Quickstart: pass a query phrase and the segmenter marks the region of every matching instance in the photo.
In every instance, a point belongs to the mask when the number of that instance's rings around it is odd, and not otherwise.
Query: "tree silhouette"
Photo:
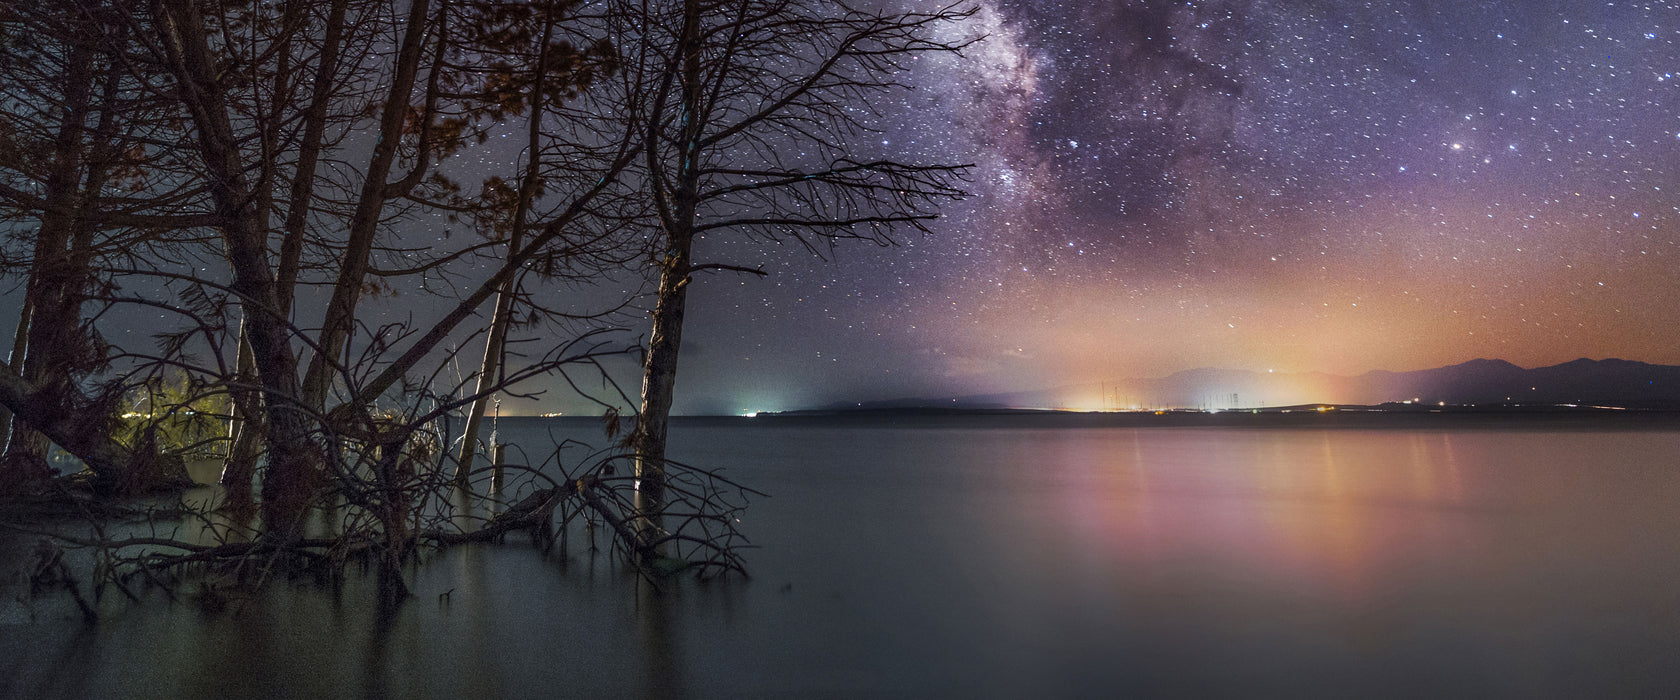
[[[871,132],[872,103],[903,87],[896,76],[920,53],[960,51],[966,42],[940,40],[933,31],[967,16],[969,11],[948,8],[929,13],[881,14],[826,0],[684,0],[643,9],[636,17],[641,45],[641,70],[655,77],[642,122],[644,180],[656,232],[652,258],[659,277],[644,363],[640,409],[628,442],[637,455],[639,525],[650,539],[658,539],[664,499],[666,441],[690,283],[699,271],[731,271],[763,275],[758,269],[729,262],[695,262],[696,240],[703,235],[731,235],[775,241],[794,240],[812,249],[849,237],[887,245],[895,229],[925,230],[940,202],[961,197],[962,166],[855,157],[857,137]]]
[[[0,272],[25,280],[26,299],[11,361],[0,364],[0,402],[17,429],[0,472],[0,491],[41,486],[49,440],[85,462],[104,492],[136,492],[181,481],[183,455],[219,457],[229,512],[261,515],[247,535],[212,546],[141,537],[109,547],[174,547],[181,556],[134,555],[127,563],[141,569],[260,554],[339,562],[320,552],[369,551],[387,574],[421,541],[444,544],[493,538],[519,528],[550,534],[555,507],[610,527],[625,558],[646,565],[665,552],[703,571],[741,570],[734,516],[752,490],[664,455],[688,286],[698,272],[763,273],[742,261],[696,261],[703,236],[798,242],[815,252],[844,238],[889,245],[895,232],[925,230],[940,204],[962,196],[963,167],[862,154],[858,143],[916,55],[963,48],[935,34],[967,11],[879,14],[829,0],[683,0],[664,3],[460,0],[282,0],[262,2],[68,0],[0,8]],[[638,290],[581,311],[563,291],[652,273],[657,277],[639,412],[625,444],[577,464],[525,469],[529,492],[472,532],[426,508],[477,475],[478,425],[494,396],[523,393],[536,377],[556,377],[578,389],[574,371],[614,386],[600,359],[632,348],[631,334],[616,325]],[[98,330],[134,308],[163,315],[148,341],[107,342]],[[305,533],[306,516],[329,498],[343,515],[329,538]],[[476,371],[449,379],[455,351],[483,342]],[[371,321],[390,309],[430,311],[428,323]],[[515,158],[485,146],[492,134],[519,136]],[[452,416],[464,414],[466,436],[455,447]]]

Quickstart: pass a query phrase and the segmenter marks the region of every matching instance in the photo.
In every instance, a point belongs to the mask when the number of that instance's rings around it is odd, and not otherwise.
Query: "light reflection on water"
[[[605,562],[592,563],[576,533],[569,563],[540,557],[515,536],[507,546],[463,548],[442,554],[410,574],[416,598],[389,615],[375,611],[370,583],[352,581],[337,599],[308,586],[283,587],[248,603],[238,616],[202,614],[190,605],[136,607],[89,631],[64,621],[11,627],[0,652],[19,669],[0,680],[0,695],[229,695],[287,686],[296,695],[472,696],[573,694],[619,696],[1112,696],[1117,693],[1512,694],[1671,694],[1680,684],[1680,431],[1130,429],[1013,427],[995,422],[918,428],[734,422],[679,423],[672,437],[681,460],[714,467],[772,495],[749,508],[744,528],[763,549],[749,553],[752,581],[681,585],[657,595]],[[553,425],[503,421],[503,433],[533,439]],[[564,426],[588,436],[588,423]]]

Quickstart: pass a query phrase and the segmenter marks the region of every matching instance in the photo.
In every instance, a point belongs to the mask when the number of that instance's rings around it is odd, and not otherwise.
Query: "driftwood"
[[[576,495],[610,527],[623,543],[629,543],[639,554],[647,550],[623,516],[596,493],[604,485],[597,476],[585,476],[555,487],[540,489],[528,495],[506,511],[495,516],[483,527],[475,531],[456,533],[434,530],[424,534],[427,540],[444,545],[494,541],[512,531],[529,530],[545,538],[550,535],[553,510],[568,496]]]
[[[586,476],[573,482],[577,491],[587,505],[597,512],[619,537],[619,541],[634,549],[638,555],[638,560],[645,560],[651,549],[612,508],[607,505],[595,491],[601,486],[600,478],[592,476]]]
[[[437,530],[428,531],[424,536],[427,540],[444,545],[494,541],[511,531],[530,530],[541,538],[546,538],[552,523],[552,513],[564,496],[562,486],[538,490],[528,495],[506,511],[495,516],[481,529],[470,532],[456,533]]]
[[[44,531],[0,517],[1,528],[50,538],[66,546],[93,551],[92,598],[83,598],[68,570],[57,557],[42,557],[37,591],[66,589],[91,620],[96,615],[101,591],[114,587],[131,600],[140,600],[127,588],[132,581],[154,584],[172,597],[187,580],[197,580],[201,602],[214,607],[226,602],[218,587],[227,576],[238,580],[237,586],[261,587],[271,575],[311,575],[322,581],[338,581],[350,561],[376,566],[382,602],[395,604],[411,595],[403,581],[402,565],[422,544],[436,548],[499,541],[511,532],[528,531],[545,550],[566,532],[575,516],[610,530],[613,552],[654,584],[681,571],[745,574],[739,550],[750,546],[735,526],[747,495],[763,495],[710,471],[668,461],[668,504],[662,529],[640,529],[634,504],[635,479],[616,475],[612,462],[628,460],[627,453],[597,453],[576,473],[561,469],[562,480],[550,480],[539,467],[504,465],[493,471],[492,502],[500,501],[502,469],[529,472],[532,484],[546,482],[468,532],[451,523],[447,510],[439,512],[422,505],[456,488],[443,469],[416,472],[388,470],[395,453],[380,443],[356,471],[348,464],[345,473],[368,475],[343,494],[345,510],[339,532],[329,537],[286,539],[260,536],[247,520],[237,526],[181,505],[152,508],[146,515],[167,519],[200,518],[220,541],[201,543],[156,536],[110,537],[97,527],[93,536]],[[60,489],[70,508],[100,501]],[[396,512],[381,513],[387,498],[395,498]],[[108,519],[89,509],[75,509],[94,520]],[[392,495],[412,491],[418,498]]]

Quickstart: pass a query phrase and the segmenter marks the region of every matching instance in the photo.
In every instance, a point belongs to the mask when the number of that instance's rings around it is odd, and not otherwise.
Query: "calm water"
[[[659,596],[614,566],[577,551],[567,563],[535,553],[516,536],[507,545],[458,549],[434,557],[410,574],[416,597],[392,615],[377,614],[367,584],[352,583],[339,598],[311,588],[281,588],[248,603],[238,616],[204,613],[190,603],[130,607],[94,628],[41,604],[34,623],[0,620],[0,697],[290,695],[824,697],[1111,697],[1119,693],[1162,694],[1673,696],[1680,692],[1680,429],[1609,430],[1590,426],[1373,429],[1101,428],[991,417],[881,424],[723,420],[681,422],[673,432],[676,457],[712,467],[773,495],[749,508],[744,528],[762,549],[750,554],[751,581],[682,584]],[[547,433],[593,437],[592,423],[503,420],[503,437],[533,446]]]

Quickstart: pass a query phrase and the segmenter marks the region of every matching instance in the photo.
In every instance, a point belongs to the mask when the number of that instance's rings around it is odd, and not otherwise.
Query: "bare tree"
[[[211,24],[192,0],[156,0],[150,7],[158,32],[157,50],[172,80],[175,94],[192,121],[197,150],[205,169],[214,213],[232,271],[231,288],[244,312],[245,326],[264,399],[270,457],[261,496],[265,531],[280,542],[301,538],[303,515],[323,480],[322,456],[303,402],[296,372],[297,356],[292,347],[288,319],[280,315],[280,293],[266,240],[269,228],[235,130],[236,116],[228,88],[231,76],[216,73],[217,59],[210,46]]]
[[[298,0],[271,9],[216,6],[222,14],[206,18],[192,0],[158,0],[151,9],[162,36],[154,48],[174,93],[189,116],[233,278],[227,287],[239,302],[260,396],[269,456],[261,500],[266,531],[281,541],[296,540],[304,511],[323,487],[355,478],[341,462],[344,439],[373,449],[414,432],[419,425],[377,429],[371,405],[430,357],[492,296],[501,295],[500,322],[492,317],[488,356],[498,357],[514,307],[514,284],[528,265],[553,272],[616,242],[590,221],[634,156],[628,134],[596,131],[587,148],[567,149],[553,145],[554,103],[586,89],[597,71],[609,69],[614,57],[606,44],[555,40],[558,26],[576,4],[573,0],[520,4],[416,0],[405,5],[403,19],[351,33],[354,17],[387,6],[376,2],[335,3],[318,16]],[[382,329],[372,333],[360,356],[351,352],[360,306],[367,292],[402,276],[467,275],[488,260],[490,269],[429,329]],[[448,156],[482,142],[495,121],[528,113],[529,151],[513,197],[502,197],[501,177],[491,177],[474,201],[438,167]],[[381,251],[407,261],[417,246],[401,244],[402,223],[430,212],[507,219],[510,235],[431,254],[409,270],[379,266]],[[302,262],[313,239],[325,256],[317,256],[314,271],[330,292],[317,334],[301,338],[293,296],[308,270]],[[490,367],[468,401],[481,399],[529,372],[509,376]],[[307,102],[288,75],[312,59],[319,77]],[[284,208],[279,267],[272,263],[273,208]],[[294,162],[272,156],[297,137],[305,147]],[[349,126],[371,126],[370,140],[357,142]],[[563,357],[534,363],[545,372],[563,363]],[[413,339],[400,353],[387,338]],[[289,199],[275,194],[290,175]],[[242,73],[218,75],[219,65]],[[346,58],[328,61],[343,46]],[[235,31],[255,38],[227,39]],[[526,315],[541,315],[527,302]]]
[[[616,49],[600,39],[586,46],[575,45],[563,21],[571,17],[570,3],[488,4],[465,7],[467,29],[449,66],[457,75],[458,93],[480,109],[491,109],[499,119],[525,115],[521,169],[511,186],[498,178],[485,182],[484,208],[478,212],[482,228],[492,239],[505,242],[508,257],[523,248],[534,224],[542,221],[541,200],[545,181],[557,181],[565,170],[575,170],[579,164],[567,161],[580,155],[574,150],[556,146],[556,120],[576,124],[578,116],[555,114],[557,109],[576,99],[603,75],[617,71]],[[471,472],[479,444],[480,425],[499,383],[503,382],[508,334],[517,310],[518,287],[522,274],[505,278],[497,289],[483,354],[456,462],[456,482],[465,484]]]
[[[77,408],[109,417],[121,392],[142,391],[156,404],[165,384],[183,387],[162,413],[181,416],[215,404],[238,429],[225,447],[224,482],[231,502],[250,501],[252,480],[262,477],[257,539],[215,547],[183,546],[177,565],[211,557],[361,547],[390,571],[418,541],[468,541],[528,527],[547,531],[553,508],[565,502],[617,532],[620,552],[643,565],[669,554],[705,570],[740,570],[733,516],[751,490],[664,458],[688,285],[697,272],[759,272],[739,261],[695,261],[698,240],[710,234],[797,241],[814,251],[846,237],[887,245],[895,230],[924,230],[939,204],[961,196],[962,167],[858,155],[874,101],[900,87],[895,77],[917,54],[961,49],[929,34],[965,11],[882,15],[826,0],[687,0],[663,4],[471,0],[281,0],[271,3],[69,0],[61,21],[50,10],[26,19],[68,38],[77,22],[98,21],[85,43],[58,37],[41,69],[14,75],[50,99],[51,109],[0,108],[0,218],[16,233],[17,270],[50,270],[64,259],[69,275],[29,284],[36,329],[44,310],[99,351],[99,371],[0,363],[0,405],[104,475],[136,472],[159,434],[156,425],[123,442],[115,425],[70,420]],[[564,479],[532,493],[475,532],[452,532],[423,517],[444,486],[474,476],[475,435],[453,450],[450,416],[465,411],[470,434],[494,394],[523,392],[531,379],[580,371],[608,380],[599,360],[618,350],[609,321],[618,304],[580,312],[557,290],[641,274],[649,257],[658,277],[639,415],[625,450],[559,469]],[[93,343],[104,309],[145,307],[178,319],[154,349]],[[439,316],[427,325],[372,322],[380,295],[422,293]],[[451,159],[512,128],[523,138],[517,161],[486,170]],[[336,536],[306,537],[305,516],[326,498],[348,507]],[[485,350],[476,372],[453,383],[443,378],[455,345],[476,346],[481,334]],[[19,333],[28,352],[69,343],[70,335]],[[418,223],[479,233],[441,241]]]
[[[119,391],[111,387],[90,387],[85,382],[108,367],[108,347],[84,314],[84,306],[111,283],[99,269],[160,243],[162,231],[192,220],[169,215],[170,208],[186,194],[173,183],[146,176],[148,171],[170,169],[169,158],[153,151],[167,107],[140,88],[127,69],[136,46],[118,5],[96,0],[75,3],[7,6],[0,14],[0,94],[7,96],[0,117],[0,220],[6,227],[10,244],[0,267],[26,276],[25,291],[9,363],[26,395],[2,413],[0,435],[10,434],[4,468],[15,482],[27,472],[44,475],[48,440],[81,450],[100,478],[97,485],[110,490],[144,490],[179,479],[181,473],[156,474],[146,464],[125,474],[117,467],[153,459],[117,445],[89,447],[110,441],[108,420]],[[128,455],[120,465],[111,460],[115,454]]]
[[[645,358],[640,409],[628,442],[637,455],[637,521],[646,538],[658,539],[665,502],[666,441],[690,282],[698,271],[731,271],[763,275],[757,268],[718,261],[696,262],[696,242],[701,235],[734,235],[765,240],[795,240],[811,249],[848,237],[887,245],[895,228],[925,231],[940,202],[960,198],[963,166],[901,162],[891,157],[859,158],[857,137],[871,132],[872,103],[904,87],[897,77],[919,53],[959,51],[965,43],[935,39],[933,30],[966,17],[968,10],[948,8],[928,13],[882,14],[831,0],[682,0],[643,10],[644,70],[657,76],[642,123],[645,179],[658,233],[652,255],[659,278]]]

